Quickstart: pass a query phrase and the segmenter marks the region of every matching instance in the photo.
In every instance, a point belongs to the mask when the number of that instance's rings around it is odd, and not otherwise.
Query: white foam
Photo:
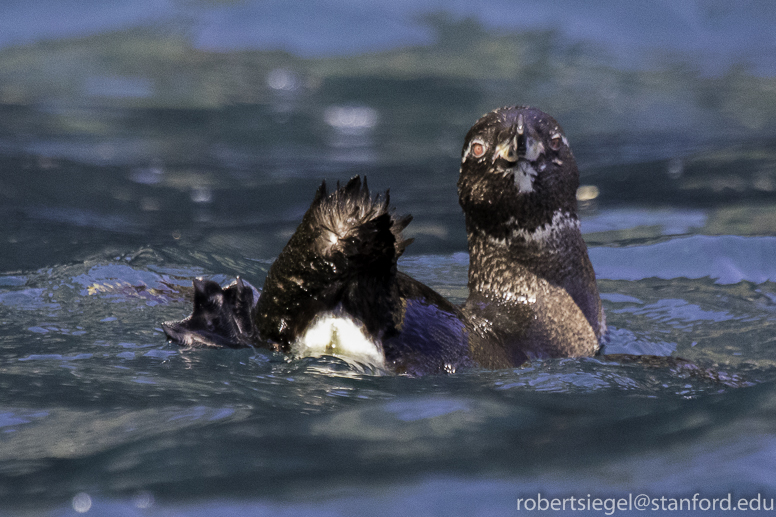
[[[306,330],[292,345],[291,350],[293,354],[302,357],[316,357],[327,355],[338,357],[348,361],[385,368],[385,359],[381,344],[372,339],[366,332],[363,323],[349,316],[338,311],[333,311],[320,314],[316,316]]]

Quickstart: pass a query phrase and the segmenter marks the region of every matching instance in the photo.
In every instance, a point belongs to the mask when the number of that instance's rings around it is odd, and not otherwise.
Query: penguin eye
[[[550,148],[555,151],[559,150],[562,144],[562,136],[558,134],[552,136],[550,141],[549,144]]]
[[[485,146],[482,142],[476,141],[472,143],[471,150],[472,155],[476,158],[480,158],[484,155],[486,150]]]

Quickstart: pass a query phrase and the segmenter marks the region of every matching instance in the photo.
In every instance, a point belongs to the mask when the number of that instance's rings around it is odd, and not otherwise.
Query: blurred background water
[[[0,515],[47,515],[513,515],[517,497],[616,497],[621,495],[775,497],[776,289],[776,5],[764,1],[527,1],[413,2],[168,0],[10,2],[0,10]],[[400,267],[459,303],[466,297],[466,240],[455,187],[462,139],[470,125],[484,112],[508,104],[532,104],[554,115],[565,128],[581,169],[581,222],[597,272],[612,333],[607,351],[681,356],[725,374],[720,382],[662,368],[606,364],[596,359],[547,361],[516,370],[467,372],[444,378],[377,377],[332,359],[290,361],[260,350],[181,350],[166,342],[158,324],[188,314],[191,278],[202,275],[225,283],[238,274],[260,287],[268,267],[292,233],[322,178],[332,182],[365,173],[373,190],[389,189],[398,212],[415,215],[408,232],[415,239]]]

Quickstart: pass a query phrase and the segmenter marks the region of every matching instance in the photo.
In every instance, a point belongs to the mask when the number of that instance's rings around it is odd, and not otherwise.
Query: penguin
[[[402,231],[411,221],[411,216],[397,216],[391,208],[389,193],[372,197],[366,182],[357,176],[330,193],[323,181],[298,227],[268,272],[260,295],[256,301],[248,283],[240,279],[223,289],[213,281],[195,279],[194,310],[189,317],[179,322],[166,322],[161,325],[168,338],[183,345],[195,346],[264,347],[298,357],[332,355],[353,363],[385,371],[416,376],[432,373],[448,373],[483,364],[492,367],[505,367],[509,361],[504,353],[471,353],[470,344],[478,341],[461,309],[424,284],[398,271],[397,262],[411,240],[403,238]]]
[[[579,185],[579,171],[564,131],[554,118],[538,109],[524,106],[510,106],[493,110],[479,119],[467,133],[463,147],[458,185],[459,202],[464,212],[470,261],[468,279],[469,296],[462,310],[473,325],[501,340],[513,363],[543,357],[580,357],[596,355],[606,332],[606,324],[595,276],[580,229],[577,213],[576,191]]]

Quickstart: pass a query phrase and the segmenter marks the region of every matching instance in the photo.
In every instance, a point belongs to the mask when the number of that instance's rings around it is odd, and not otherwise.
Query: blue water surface
[[[520,498],[692,498],[775,499],[776,303],[776,78],[774,74],[774,9],[769,2],[521,2],[300,2],[135,0],[128,2],[10,2],[3,6],[0,31],[0,515],[515,515]],[[373,192],[388,190],[397,212],[415,216],[406,233],[414,239],[399,267],[457,303],[467,299],[466,235],[455,186],[466,129],[483,113],[500,105],[533,104],[555,115],[565,128],[581,169],[580,215],[610,326],[606,354],[643,354],[690,360],[698,367],[606,361],[606,357],[541,361],[516,369],[413,378],[387,375],[333,358],[293,359],[263,350],[188,350],[166,342],[160,323],[188,315],[195,276],[226,284],[238,275],[260,287],[268,268],[296,227],[319,185],[366,174]]]

